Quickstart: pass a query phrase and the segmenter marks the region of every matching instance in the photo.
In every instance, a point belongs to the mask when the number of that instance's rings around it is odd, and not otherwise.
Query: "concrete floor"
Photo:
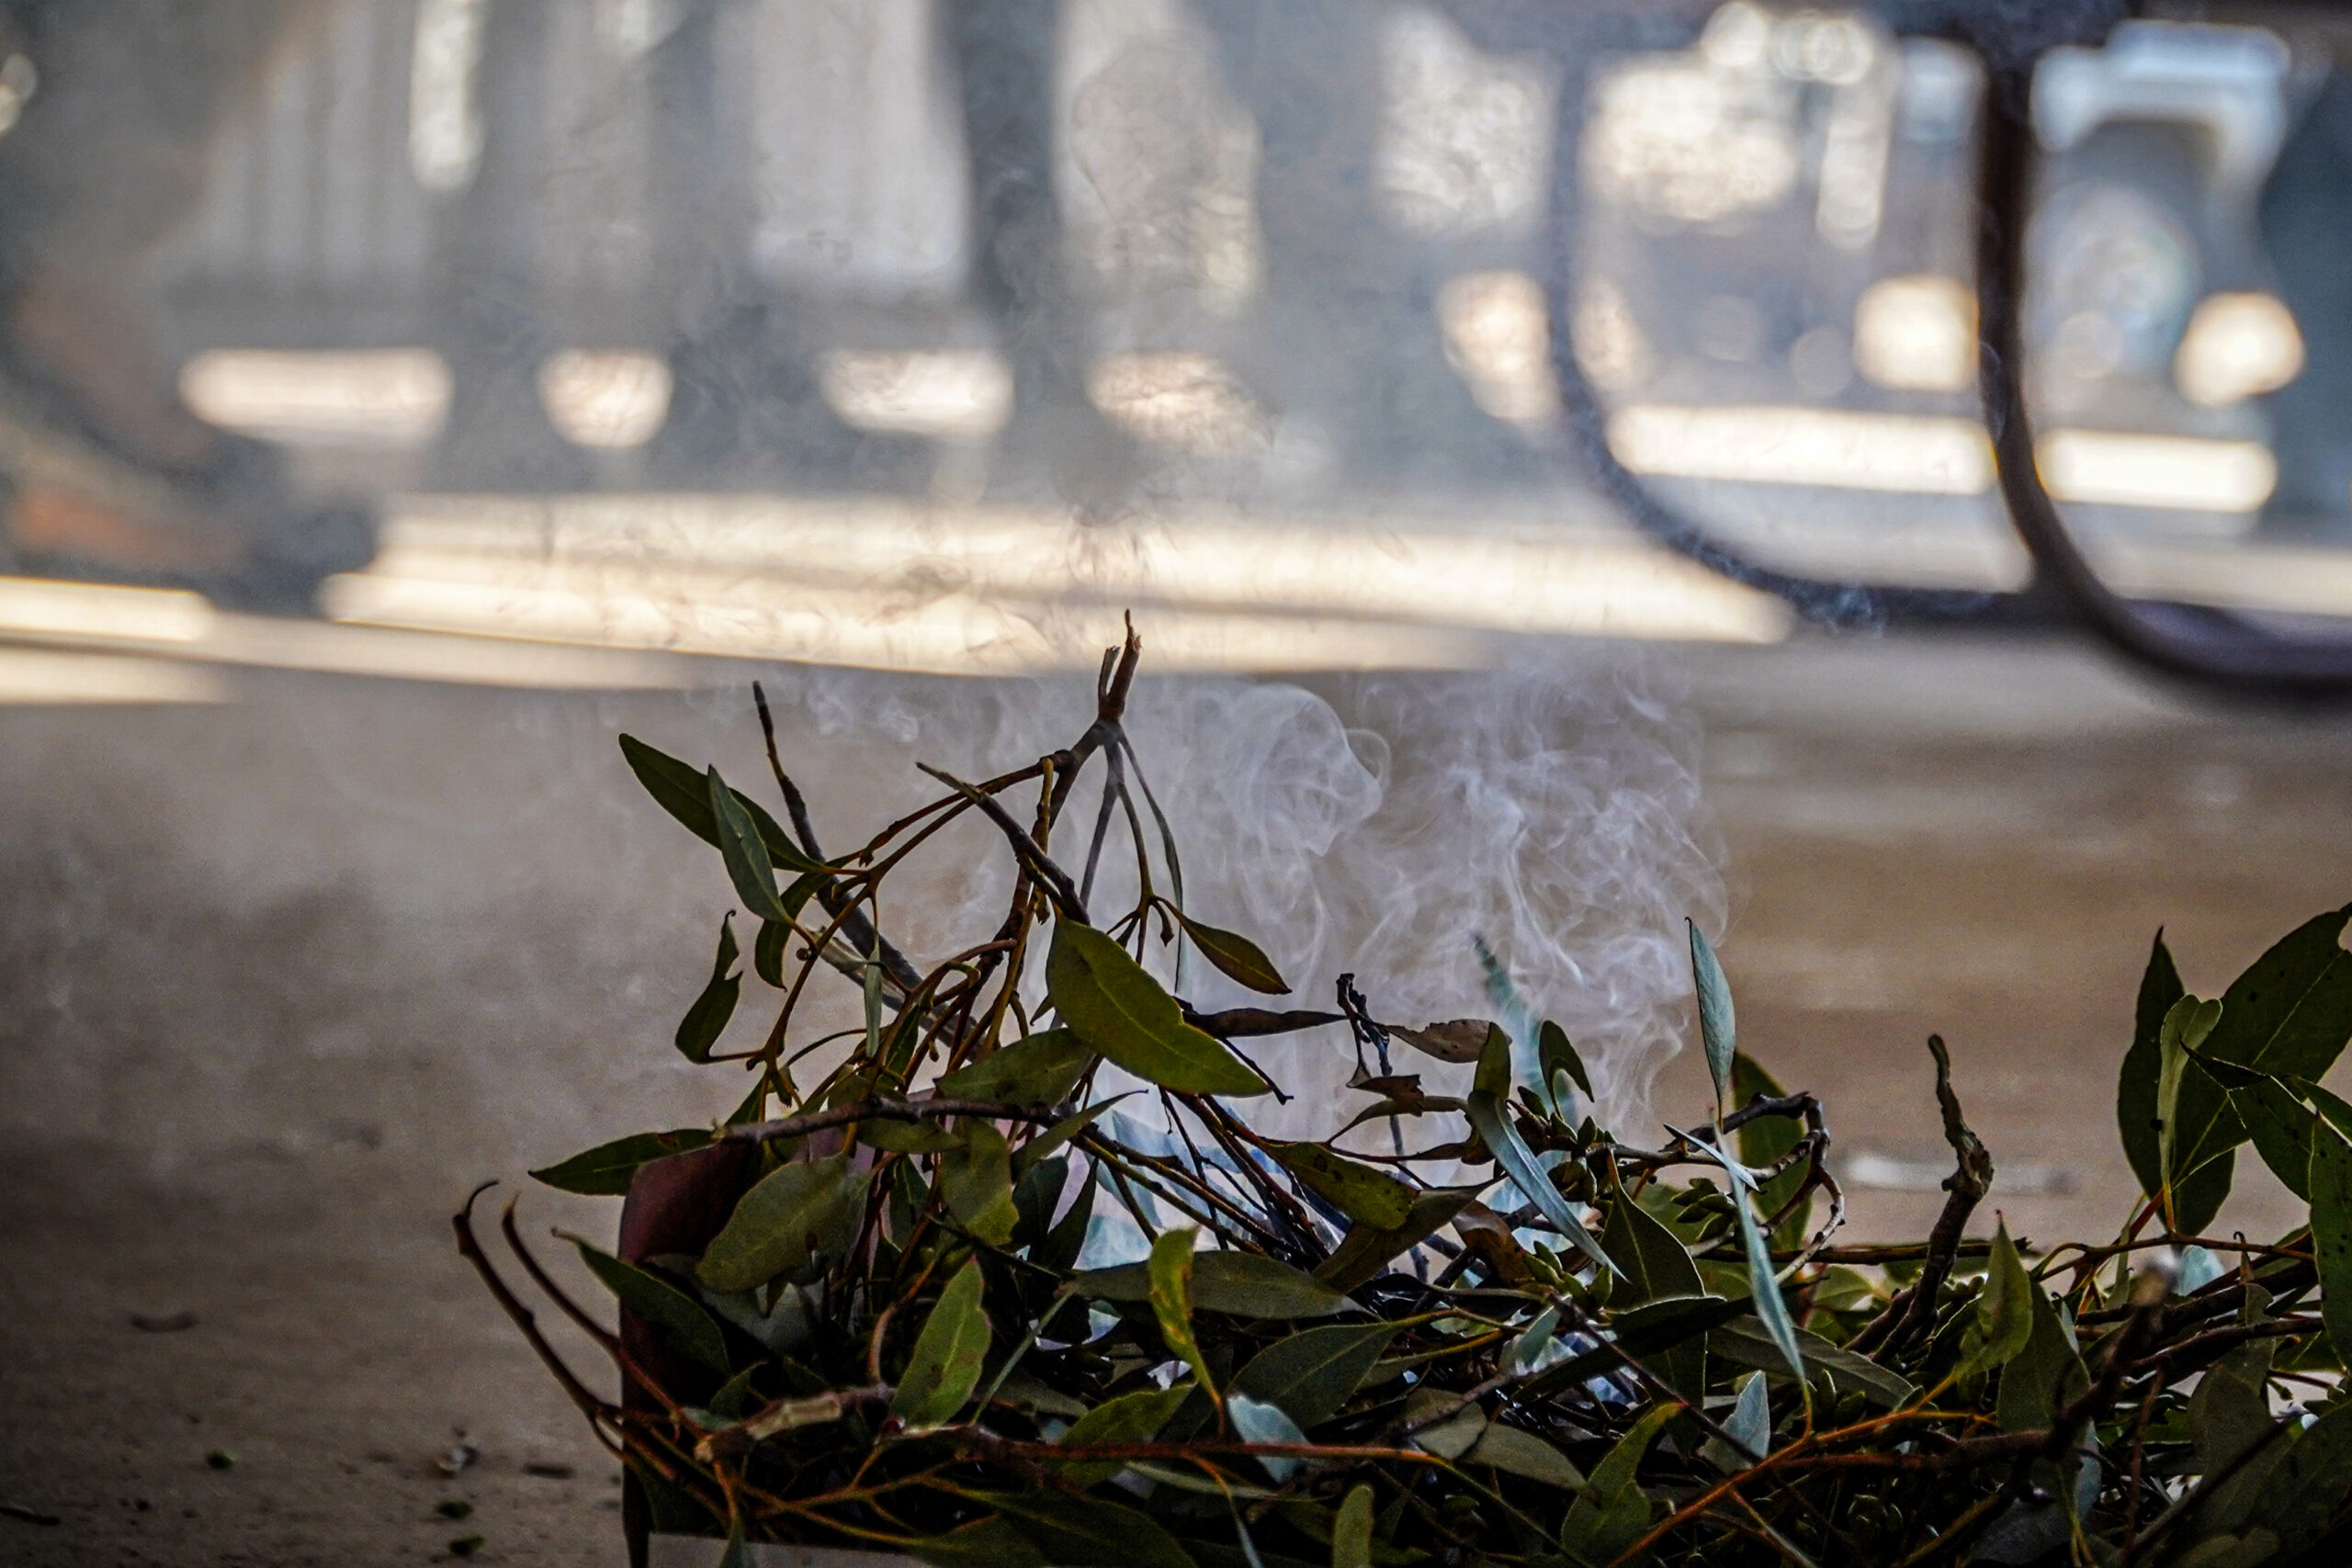
[[[709,873],[613,765],[610,732],[628,727],[705,743],[731,773],[757,768],[734,693],[526,693],[321,675],[240,673],[220,705],[0,707],[0,1501],[62,1523],[0,1517],[0,1560],[46,1563],[413,1563],[480,1532],[482,1562],[570,1564],[619,1560],[612,1469],[452,1252],[446,1216],[469,1187],[627,1127],[706,1119],[717,1096],[665,1059],[681,989],[708,960]],[[1783,1079],[1824,1093],[1841,1147],[1883,1182],[1940,1162],[1923,1036],[1946,1035],[1971,1116],[2006,1173],[1990,1204],[2030,1237],[2110,1232],[2131,1196],[2113,1127],[2112,1086],[2149,938],[2163,924],[2192,989],[2214,993],[2272,937],[2352,892],[2352,716],[2205,706],[2065,642],[1893,636],[1643,656],[1703,787],[1689,837],[1722,864],[1743,1043]],[[1855,1184],[1853,1234],[1878,1237],[1923,1228],[1939,1195]],[[819,785],[820,816],[870,803],[872,757],[851,747]],[[2256,1172],[2220,1224],[2275,1231],[2290,1216],[2285,1196]],[[1657,1079],[1658,1115],[1692,1113],[1703,1071],[1687,1051]],[[532,1193],[530,1224],[610,1225],[612,1206]],[[449,1479],[432,1464],[462,1427],[481,1445],[480,1463]],[[143,1333],[130,1317],[186,1310],[195,1327]],[[434,1513],[445,1498],[476,1505],[462,1524]]]

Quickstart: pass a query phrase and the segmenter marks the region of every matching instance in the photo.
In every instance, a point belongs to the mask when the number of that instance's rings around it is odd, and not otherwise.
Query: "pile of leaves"
[[[1206,965],[1269,997],[1287,987],[1258,945],[1186,911],[1177,848],[1121,726],[1138,646],[1106,653],[1093,721],[1071,747],[983,783],[930,771],[944,793],[847,854],[825,853],[767,735],[786,827],[729,783],[625,736],[626,758],[660,806],[712,847],[756,930],[746,976],[730,916],[676,1048],[752,1078],[749,1098],[718,1125],[628,1136],[534,1174],[566,1191],[646,1197],[651,1175],[695,1167],[711,1220],[698,1247],[624,1257],[574,1243],[624,1311],[620,1336],[564,1293],[523,1246],[510,1203],[502,1230],[529,1278],[617,1361],[624,1397],[607,1401],[567,1367],[460,1213],[459,1245],[627,1470],[639,1517],[659,1531],[903,1551],[931,1563],[1193,1568],[1470,1564],[2075,1562],[2230,1567],[2352,1557],[2352,1403],[2338,1393],[2352,1314],[2352,1108],[2318,1084],[2352,1034],[2352,969],[2339,909],[2295,930],[2213,1001],[2187,996],[2160,938],[2142,987],[2118,1095],[2120,1134],[2145,1192],[2111,1240],[2036,1248],[1971,1224],[1996,1166],[1965,1121],[1941,1041],[1928,1042],[1953,1170],[1933,1234],[1916,1245],[1833,1246],[1842,1210],[1823,1109],[1738,1052],[1725,976],[1693,927],[1697,1018],[1717,1098],[1709,1122],[1630,1143],[1593,1121],[1586,1069],[1562,1030],[1532,1018],[1491,958],[1487,1020],[1395,1027],[1343,976],[1333,1010],[1197,1010],[1157,976]],[[987,942],[920,968],[888,937],[884,881],[950,821],[989,822],[1018,867],[1003,923]],[[1319,1142],[1267,1137],[1250,1113],[1278,1088],[1244,1053],[1252,1039],[1343,1024],[1355,1040],[1358,1094]],[[2206,1235],[2245,1145],[2310,1206],[2311,1224],[2270,1244]],[[827,968],[863,996],[862,1028],[803,1040],[796,1010]],[[774,1026],[752,1052],[714,1053],[749,976],[782,996]],[[1115,919],[1089,904],[1115,823],[1141,892]],[[1467,1092],[1434,1092],[1396,1064],[1404,1050],[1472,1067]],[[1091,764],[1102,773],[1092,822],[1068,831],[1075,785]]]

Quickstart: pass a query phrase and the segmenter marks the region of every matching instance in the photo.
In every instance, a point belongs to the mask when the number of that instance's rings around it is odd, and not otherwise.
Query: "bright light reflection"
[[[13,577],[0,579],[0,635],[44,635],[178,643],[192,642],[203,637],[214,626],[215,614],[202,596],[185,591],[125,587]]]
[[[820,356],[820,383],[828,402],[844,422],[863,429],[897,432],[968,441],[984,439],[1000,430],[1011,414],[1014,389],[1011,371],[998,355],[984,349],[914,351],[832,350]]]
[[[431,441],[447,418],[453,389],[449,369],[438,355],[424,348],[364,351],[314,351],[214,350],[198,355],[184,365],[179,378],[181,393],[190,409],[211,424],[266,439],[379,447],[413,446]]]
[[[2276,461],[2264,445],[2248,441],[2201,440],[2098,431],[2063,430],[2051,433],[2038,443],[2038,466],[2050,493],[2063,501],[2152,508],[2232,513],[2254,512],[2267,499],[2277,481]]]
[[[565,439],[585,447],[623,449],[638,446],[651,439],[665,418],[673,389],[669,366],[658,355],[642,352],[570,350],[553,355],[539,367],[538,390],[551,423]]]

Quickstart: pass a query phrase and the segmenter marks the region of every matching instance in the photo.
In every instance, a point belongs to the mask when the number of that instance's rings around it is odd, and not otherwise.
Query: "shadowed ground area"
[[[615,1471],[453,1252],[447,1214],[470,1186],[624,1129],[707,1119],[713,1089],[669,1070],[666,1037],[708,951],[709,871],[611,761],[616,728],[704,740],[732,773],[759,766],[736,693],[522,693],[331,676],[241,672],[218,705],[0,707],[0,1319],[10,1326],[0,1378],[0,1560],[27,1563],[415,1563],[478,1533],[484,1562],[617,1562]],[[2112,1085],[2150,936],[2164,924],[2192,990],[2214,994],[2275,935],[2352,894],[2352,719],[2325,713],[2206,707],[2062,644],[1898,637],[1665,656],[1703,726],[1704,831],[1722,845],[1732,912],[1723,953],[1738,995],[1742,1043],[1789,1084],[1823,1093],[1853,1187],[1855,1236],[1924,1230],[1942,1164],[1922,1039],[1937,1029],[1953,1044],[1959,1089],[2003,1172],[1982,1215],[2034,1238],[2109,1234],[2131,1195],[2113,1126]],[[873,757],[852,747],[811,783],[819,815],[857,812]],[[525,1230],[609,1228],[612,1207],[531,1190]],[[2257,1171],[2218,1223],[2267,1234],[2289,1222],[2288,1201]],[[1657,1115],[1696,1115],[1703,1070],[1687,1052],[1658,1079]],[[435,1467],[464,1431],[481,1458],[452,1478]]]

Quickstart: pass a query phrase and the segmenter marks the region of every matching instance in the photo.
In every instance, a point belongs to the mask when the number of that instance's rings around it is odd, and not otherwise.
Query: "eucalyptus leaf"
[[[2144,1193],[2152,1196],[2162,1190],[2163,1176],[2160,1138],[2163,1121],[2158,1109],[2158,1086],[2161,1066],[2160,1031],[2165,1015],[2185,992],[2175,964],[2159,931],[2138,991],[2134,1034],[2120,1072],[2117,1102],[2118,1125],[2126,1155]]]
[[[1695,989],[1703,1048],[1714,1086],[1719,1118],[1730,1095],[1733,1062],[1736,1053],[1736,1018],[1728,982],[1709,942],[1693,920],[1687,920]]]
[[[1988,1258],[1987,1274],[1979,1295],[1959,1375],[1964,1379],[2002,1368],[2025,1349],[2034,1332],[2033,1285],[2003,1224],[1998,1226]]]
[[[1148,1282],[1147,1295],[1162,1338],[1171,1352],[1191,1367],[1200,1386],[1215,1395],[1215,1386],[1210,1369],[1193,1329],[1193,1276],[1197,1232],[1190,1228],[1166,1230],[1155,1238],[1147,1270]]]
[[[813,1163],[785,1164],[746,1191],[706,1251],[696,1272],[701,1282],[716,1292],[743,1292],[807,1264],[815,1250],[845,1251],[860,1213],[867,1174],[851,1171],[846,1154]]]
[[[650,796],[675,819],[712,847],[720,847],[720,839],[707,790],[707,775],[686,763],[626,733],[618,739],[624,757]],[[737,798],[774,865],[795,873],[830,874],[831,871],[804,853],[769,813],[752,800],[739,795]]]
[[[1050,1491],[1016,1493],[971,1493],[973,1500],[996,1508],[1043,1551],[1047,1561],[1060,1568],[1199,1568],[1182,1544],[1148,1514],[1136,1508],[1093,1497],[1074,1497]]]
[[[1267,1146],[1271,1156],[1306,1188],[1326,1200],[1352,1221],[1385,1229],[1397,1229],[1408,1224],[1416,1196],[1415,1190],[1387,1173],[1342,1156],[1314,1143],[1276,1143]]]
[[[1492,1028],[1480,1064],[1478,1085],[1465,1101],[1465,1116],[1520,1191],[1555,1228],[1600,1268],[1613,1274],[1617,1267],[1600,1245],[1578,1219],[1521,1138],[1505,1102],[1490,1085],[1498,1060],[1507,1083],[1510,1039],[1498,1028]]]
[[[2312,1136],[2320,1122],[2320,1114],[2307,1107],[2277,1079],[2265,1076],[2229,1091],[2232,1106],[2265,1164],[2297,1198],[2309,1201],[2308,1178]]]
[[[1110,1399],[1080,1416],[1057,1441],[1069,1447],[1150,1442],[1194,1391],[1189,1384],[1165,1389],[1148,1389]],[[1124,1461],[1059,1461],[1060,1472],[1072,1483],[1084,1489],[1106,1481],[1125,1467]]]
[[[1767,1377],[1761,1371],[1751,1372],[1736,1382],[1736,1397],[1732,1409],[1720,1422],[1732,1443],[1712,1438],[1702,1450],[1702,1456],[1728,1473],[1747,1469],[1770,1450],[1771,1424]]]
[[[1307,1439],[1293,1418],[1278,1405],[1257,1400],[1245,1393],[1234,1393],[1225,1400],[1228,1421],[1244,1442],[1255,1444],[1305,1445]],[[1294,1456],[1259,1455],[1258,1461],[1278,1485],[1287,1483],[1303,1462]]]
[[[1218,1041],[1183,1021],[1179,1005],[1143,967],[1106,935],[1066,918],[1057,922],[1046,970],[1048,996],[1064,1024],[1094,1051],[1144,1080],[1178,1092],[1248,1097],[1270,1091],[1272,1086]]]
[[[1063,1118],[1023,1145],[1013,1154],[1013,1168],[1016,1172],[1023,1171],[1037,1161],[1055,1154],[1129,1096],[1123,1094],[1102,1100]]]
[[[1752,1209],[1753,1185],[1741,1164],[1716,1145],[1694,1139],[1724,1169],[1732,1190],[1732,1208],[1747,1258],[1755,1311],[1787,1365],[1801,1382],[1804,1376],[1795,1325],[1778,1286],[1767,1241]]]
[[[707,773],[707,789],[722,859],[732,884],[752,915],[769,922],[788,923],[790,916],[784,906],[775,880],[774,865],[742,799],[727,785],[715,764]]]
[[[738,1002],[741,976],[731,972],[740,953],[731,927],[731,912],[723,918],[711,977],[678,1025],[673,1040],[677,1049],[688,1060],[701,1066],[708,1061],[710,1051],[730,1019]]]
[[[1374,1517],[1373,1491],[1369,1483],[1359,1483],[1349,1490],[1336,1513],[1331,1545],[1330,1568],[1372,1568],[1372,1544]]]
[[[1860,1392],[1871,1404],[1883,1409],[1900,1409],[1917,1393],[1916,1386],[1899,1374],[1806,1330],[1797,1329],[1795,1337],[1808,1377],[1826,1374],[1838,1393]],[[1708,1342],[1711,1352],[1733,1365],[1761,1370],[1771,1375],[1784,1374],[1788,1369],[1787,1358],[1758,1319],[1751,1315],[1734,1319],[1711,1332]]]
[[[991,1336],[983,1305],[983,1281],[978,1258],[967,1261],[947,1284],[928,1316],[892,1399],[891,1411],[910,1428],[925,1429],[951,1423],[969,1398],[979,1379]]]
[[[2220,1021],[2206,1044],[2215,1058],[2277,1076],[2319,1079],[2333,1066],[2352,1035],[2352,954],[2340,944],[2352,906],[2314,917],[2275,943],[2225,990]]]
[[[947,1098],[1021,1105],[1059,1105],[1097,1057],[1069,1028],[1048,1030],[1014,1042],[971,1065],[940,1077],[937,1092]]]
[[[577,1237],[571,1237],[585,1266],[615,1296],[623,1308],[659,1331],[663,1338],[680,1352],[724,1378],[733,1371],[721,1328],[696,1300],[656,1275],[611,1255]]]
[[[1338,1247],[1315,1271],[1315,1278],[1339,1292],[1351,1291],[1374,1280],[1395,1258],[1415,1247],[1447,1224],[1475,1199],[1473,1194],[1456,1190],[1438,1189],[1419,1194],[1404,1225],[1391,1229],[1361,1224],[1351,1226]]]
[[[1338,1415],[1399,1330],[1397,1325],[1378,1323],[1321,1326],[1286,1335],[1259,1352],[1231,1379],[1230,1391],[1284,1409],[1302,1429],[1309,1430]]]
[[[1651,1501],[1638,1485],[1638,1466],[1668,1420],[1678,1414],[1678,1406],[1661,1404],[1645,1412],[1624,1436],[1615,1443],[1591,1474],[1587,1490],[1576,1499],[1563,1523],[1560,1544],[1573,1558],[1589,1568],[1605,1568],[1648,1529],[1651,1521]]]
[[[1241,986],[1262,994],[1283,995],[1292,988],[1260,947],[1244,936],[1206,924],[1178,910],[1174,912],[1179,924],[1203,954],[1216,969]]]
[[[1210,1251],[1197,1254],[1192,1260],[1191,1296],[1195,1308],[1247,1317],[1274,1319],[1331,1315],[1350,1304],[1342,1292],[1273,1258],[1241,1252]],[[1084,1271],[1071,1277],[1072,1289],[1092,1299],[1139,1303],[1148,1300],[1151,1280],[1147,1264],[1137,1263]]]
[[[691,1128],[634,1134],[589,1149],[561,1161],[529,1172],[535,1179],[559,1190],[582,1195],[621,1196],[627,1193],[639,1168],[652,1160],[708,1146],[713,1137],[706,1129]]]
[[[1004,1134],[993,1122],[967,1117],[962,1124],[959,1146],[946,1152],[939,1161],[939,1190],[950,1213],[975,1236],[997,1247],[1010,1243],[1018,1216],[1012,1199],[1010,1149]]]
[[[1549,1085],[1557,1072],[1566,1072],[1588,1101],[1595,1097],[1589,1076],[1582,1058],[1561,1026],[1546,1019],[1539,1030],[1539,1057],[1545,1084]]]
[[[2314,1130],[2308,1177],[2312,1235],[2322,1293],[2321,1308],[2327,1333],[2339,1357],[2352,1358],[2352,1145],[2330,1127]]]

